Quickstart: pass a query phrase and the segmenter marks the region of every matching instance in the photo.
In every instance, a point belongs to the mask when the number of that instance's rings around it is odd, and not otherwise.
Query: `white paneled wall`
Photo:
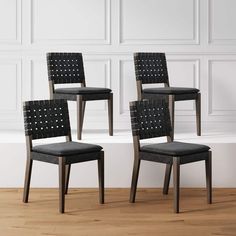
[[[115,129],[130,129],[128,101],[136,99],[136,86],[132,53],[138,51],[166,52],[171,85],[201,88],[202,95],[202,110],[203,128],[211,127],[223,130],[236,126],[236,16],[235,12],[236,6],[236,0],[72,0],[0,0],[0,77],[1,81],[0,92],[0,129],[22,129],[23,125],[21,101],[33,99],[45,99],[49,97],[46,64],[46,52],[55,51],[82,52],[84,56],[87,84],[93,86],[104,86],[112,88],[114,92],[114,113]],[[107,117],[106,104],[102,102],[89,102],[86,115],[85,128],[107,129]],[[194,104],[190,101],[177,103],[177,128],[187,123],[189,130],[193,131],[195,125]],[[75,105],[70,103],[72,126],[75,129]]]
[[[56,43],[69,44],[109,44],[110,42],[109,32],[110,18],[110,0],[68,0],[32,0],[31,15],[32,24],[31,41],[36,44],[44,44],[44,45]]]
[[[140,0],[120,0],[120,38],[120,42],[126,44],[194,44],[198,44],[199,30],[198,24],[199,16],[199,0],[180,0],[176,1],[172,0],[146,0],[148,1]]]

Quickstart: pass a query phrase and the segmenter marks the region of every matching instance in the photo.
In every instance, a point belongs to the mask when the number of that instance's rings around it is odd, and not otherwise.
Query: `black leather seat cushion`
[[[174,87],[163,87],[159,88],[149,88],[143,89],[143,93],[156,94],[172,94],[176,95],[181,94],[189,94],[198,93],[199,91],[199,89],[193,88]]]
[[[74,142],[70,141],[72,142],[64,142],[49,144],[39,145],[32,148],[32,151],[40,153],[52,155],[57,156],[65,156],[81,154],[96,152],[98,152],[102,150],[102,147],[98,145],[83,143]]]
[[[110,93],[111,91],[111,89],[105,88],[89,87],[78,87],[76,88],[61,88],[55,89],[55,93],[70,94],[103,94]]]
[[[145,145],[140,148],[141,151],[146,152],[154,153],[159,154],[173,156],[181,156],[194,154],[204,152],[206,152],[211,148],[205,145],[188,143],[178,142],[170,142],[168,143],[163,143],[155,144]]]

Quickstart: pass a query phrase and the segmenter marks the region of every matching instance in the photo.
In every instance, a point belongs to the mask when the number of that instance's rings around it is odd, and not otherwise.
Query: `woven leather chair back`
[[[48,78],[53,81],[54,84],[73,83],[83,83],[84,80],[85,82],[85,77],[84,73],[83,62],[82,54],[80,53],[47,53]]]
[[[69,118],[68,107],[66,100],[57,99],[55,100],[49,100],[31,101],[25,102],[23,108],[24,112],[24,116],[25,134],[32,137],[32,139],[37,139],[69,135],[71,131],[70,126]]]
[[[133,136],[139,136],[140,139],[154,138],[155,137],[170,136],[171,131],[171,127],[169,111],[167,102],[163,100],[152,100],[148,101],[139,101],[131,102],[130,105],[130,112],[131,118],[132,132]]]
[[[135,53],[134,56],[136,80],[140,80],[142,84],[157,83],[167,83],[167,85],[169,80],[168,78],[168,74],[167,67],[166,58],[164,53]]]

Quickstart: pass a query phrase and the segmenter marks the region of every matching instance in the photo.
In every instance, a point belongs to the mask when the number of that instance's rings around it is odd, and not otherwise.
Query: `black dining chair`
[[[147,99],[166,99],[169,103],[170,115],[171,119],[172,131],[170,136],[173,141],[174,137],[174,128],[175,106],[175,101],[195,100],[196,108],[196,113],[197,135],[200,136],[201,134],[201,94],[199,90],[195,88],[175,87],[171,87],[169,83],[168,71],[167,68],[166,57],[164,53],[147,53],[134,53],[134,59],[136,79],[137,88],[138,100]],[[148,88],[143,88],[143,84],[158,84],[164,84],[164,87]]]
[[[50,99],[65,99],[69,101],[77,101],[77,137],[80,141],[81,138],[85,109],[86,101],[103,100],[107,100],[108,102],[109,133],[109,135],[113,136],[113,94],[110,88],[106,88],[90,87],[86,87],[85,77],[84,70],[82,53],[47,53],[47,62],[49,83]],[[59,88],[54,87],[58,84],[74,84],[76,83],[81,84],[81,87]]]
[[[104,153],[101,146],[92,144],[73,142],[71,138],[71,132],[69,119],[68,106],[66,100],[56,99],[58,100],[51,100],[29,101],[25,102],[23,107],[24,113],[24,119],[26,140],[27,158],[24,187],[23,202],[27,204],[29,193],[33,160],[56,164],[59,168],[59,209],[60,213],[64,213],[65,195],[68,191],[69,180],[71,164],[97,160],[98,162],[99,186],[99,192],[100,204],[104,203]],[[66,136],[66,142],[61,142],[37,145],[33,145],[33,140],[54,137],[58,137],[61,136]]]
[[[174,203],[174,212],[179,213],[179,197],[180,175],[180,166],[184,164],[201,161],[205,161],[207,190],[207,201],[210,205],[212,202],[212,171],[211,152],[209,147],[204,145],[180,142],[173,142],[157,143],[145,145],[140,145],[140,140],[165,136],[169,137],[171,133],[171,125],[168,104],[166,100],[160,100],[138,101],[130,102],[130,111],[132,128],[134,155],[134,162],[132,180],[130,198],[130,202],[134,204],[135,200],[138,179],[140,164],[141,160],[156,162],[166,164],[166,170],[164,183],[163,194],[168,194],[169,185],[172,167],[173,164]]]

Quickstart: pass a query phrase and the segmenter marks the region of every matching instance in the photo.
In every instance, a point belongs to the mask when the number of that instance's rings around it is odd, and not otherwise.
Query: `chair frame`
[[[68,158],[65,156],[57,156],[40,153],[32,151],[33,145],[33,140],[32,135],[27,135],[27,132],[25,136],[26,140],[26,149],[27,159],[26,163],[25,176],[23,198],[23,202],[28,204],[30,186],[32,169],[33,164],[33,160],[45,162],[58,165],[59,181],[59,212],[64,214],[65,204],[65,196],[68,192],[71,164],[89,161],[97,160],[98,164],[98,169],[99,191],[99,201],[102,205],[104,202],[104,151],[97,152],[93,158],[90,157],[91,153],[87,153],[83,154],[73,155]],[[65,137],[67,142],[72,142],[71,131],[69,128],[68,133]],[[24,107],[27,106],[27,102],[24,102]],[[59,137],[57,136],[48,136],[51,137]],[[78,160],[78,155],[80,157]],[[33,138],[36,139],[38,138]]]
[[[175,101],[195,100],[196,114],[196,119],[197,135],[201,137],[201,93],[199,92],[195,94],[181,94],[177,95],[169,94],[171,95],[157,94],[151,94],[143,93],[143,86],[142,79],[137,79],[139,78],[137,68],[137,61],[140,53],[134,53],[135,70],[136,78],[136,84],[138,99],[140,101],[146,99],[166,99],[166,102],[167,100],[169,104],[170,116],[171,120],[172,132],[170,135],[172,142],[174,139],[174,133],[175,113]],[[163,81],[164,87],[170,87],[169,81],[169,77],[166,78],[168,79],[164,83]],[[163,83],[161,82],[156,81],[156,82],[145,83],[145,84],[156,83]],[[147,54],[165,54],[163,53],[144,53]],[[167,77],[168,75],[168,71],[166,66],[166,69]]]
[[[108,104],[108,115],[109,131],[109,135],[113,137],[113,94],[112,92],[105,94],[83,94],[78,95],[74,94],[63,94],[55,93],[55,84],[50,72],[49,66],[50,64],[50,58],[51,54],[59,54],[63,56],[64,55],[73,54],[77,54],[82,57],[81,58],[82,68],[83,66],[83,61],[82,54],[80,53],[47,53],[48,76],[49,78],[49,87],[50,99],[65,99],[69,101],[76,101],[77,105],[77,139],[80,140],[82,139],[82,130],[84,121],[84,117],[86,104],[87,101],[106,100],[107,100]],[[83,79],[78,81],[81,85],[81,87],[86,87],[85,77],[83,73]],[[59,84],[64,84],[62,83],[56,83]],[[70,84],[70,82],[67,83]]]
[[[137,185],[141,160],[156,162],[166,164],[165,176],[164,179],[163,194],[166,195],[168,194],[170,180],[172,168],[173,168],[173,180],[174,202],[174,212],[179,214],[179,206],[180,184],[180,165],[186,164],[198,161],[205,161],[206,180],[207,196],[207,203],[210,204],[212,203],[212,155],[211,151],[189,155],[181,156],[173,156],[163,155],[152,153],[144,152],[140,150],[140,140],[145,138],[141,138],[140,139],[140,135],[135,131],[134,133],[134,121],[132,121],[132,113],[131,114],[131,118],[133,138],[134,161],[130,195],[130,203],[134,203],[136,198]],[[133,102],[130,102],[130,111],[132,112],[132,107],[136,107],[137,101]],[[166,135],[168,142],[172,142],[171,135],[170,137],[171,132]],[[160,137],[162,136],[151,136],[146,138]]]

